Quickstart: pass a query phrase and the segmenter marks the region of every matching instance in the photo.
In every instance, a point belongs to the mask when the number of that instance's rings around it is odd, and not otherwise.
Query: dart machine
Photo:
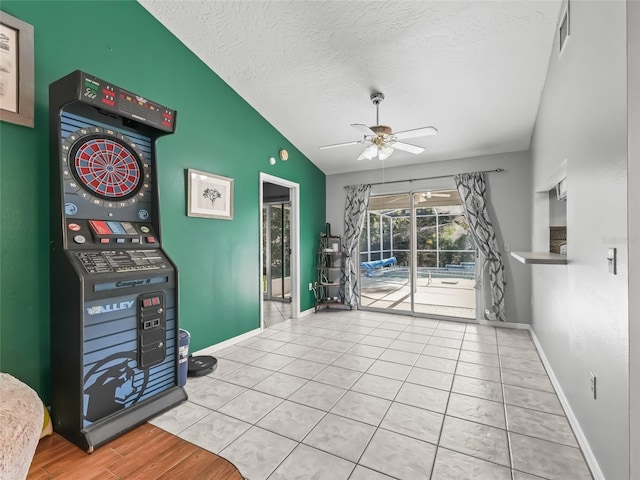
[[[55,430],[87,452],[186,399],[186,392],[178,384],[178,317],[177,269],[162,248],[159,214],[159,196],[156,178],[156,139],[175,131],[175,111],[81,71],[76,71],[50,85],[51,219],[50,239],[52,416]]]

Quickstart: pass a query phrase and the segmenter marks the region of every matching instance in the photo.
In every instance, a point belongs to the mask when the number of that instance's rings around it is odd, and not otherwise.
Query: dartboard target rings
[[[69,134],[62,143],[63,174],[66,185],[92,204],[112,208],[125,207],[134,204],[149,193],[151,181],[149,165],[143,154],[129,138],[110,129],[98,127],[80,128]]]

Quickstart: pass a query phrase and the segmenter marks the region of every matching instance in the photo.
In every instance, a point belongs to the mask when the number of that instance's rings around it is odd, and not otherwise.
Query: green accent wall
[[[259,251],[259,172],[264,172],[300,184],[301,311],[313,307],[313,296],[306,286],[314,280],[314,255],[317,237],[325,225],[325,176],[284,137],[144,9],[134,1],[2,1],[2,10],[35,26],[35,127],[31,129],[0,121],[0,368],[32,386],[47,402],[49,394],[49,211],[48,85],[77,68],[177,110],[177,133],[159,139],[157,158],[163,247],[179,267],[181,326],[191,332],[191,351],[197,350],[258,328],[261,279]],[[186,217],[186,172],[188,167],[234,178],[234,215],[231,221]],[[289,150],[290,160],[271,166],[267,160],[282,148]]]

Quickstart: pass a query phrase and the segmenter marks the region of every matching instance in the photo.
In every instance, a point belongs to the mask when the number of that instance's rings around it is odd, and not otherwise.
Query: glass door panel
[[[361,296],[360,306],[378,309],[388,309],[401,312],[411,312],[411,198],[409,194],[371,197],[368,214],[360,240],[360,258],[361,262],[360,277]]]
[[[264,250],[265,254],[264,263],[265,267],[264,278],[264,284],[265,298],[269,300],[275,300],[291,302],[290,245],[290,203],[284,204],[270,204],[265,206],[264,213],[264,220],[265,230],[263,239],[265,246]]]
[[[360,306],[364,308],[383,309],[420,315],[433,315],[471,319],[475,318],[475,246],[468,227],[461,202],[456,190],[442,190],[438,191],[371,197],[367,221],[364,226],[360,241],[361,281],[361,295]]]

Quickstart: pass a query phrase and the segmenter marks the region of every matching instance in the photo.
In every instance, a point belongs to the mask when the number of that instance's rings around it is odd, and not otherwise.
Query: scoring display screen
[[[81,98],[85,102],[93,104],[105,110],[109,110],[168,132],[173,132],[175,128],[175,111],[156,103],[152,102],[145,98],[122,89],[90,75],[83,74],[83,84]]]

